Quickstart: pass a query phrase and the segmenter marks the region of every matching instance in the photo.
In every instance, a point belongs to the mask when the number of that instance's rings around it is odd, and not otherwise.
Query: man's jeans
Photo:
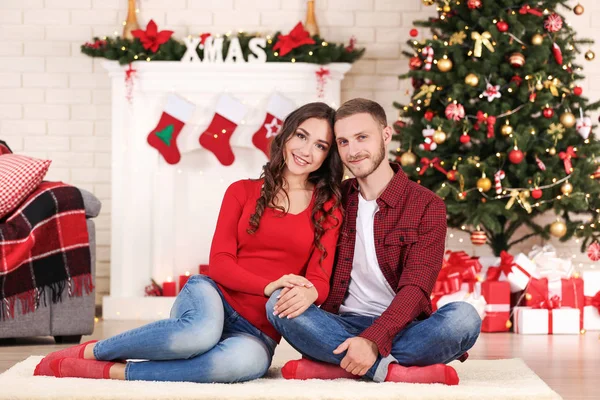
[[[98,342],[94,348],[94,354],[97,360],[134,359],[152,360],[139,362],[128,362],[125,371],[126,380],[162,381],[183,381],[205,383],[215,382],[224,383],[245,381],[258,378],[264,375],[271,364],[276,342],[256,328],[241,316],[226,302],[216,284],[210,278],[200,275],[196,275],[190,278],[177,297],[169,319],[157,321]]]
[[[364,376],[380,383],[385,380],[389,364],[394,361],[404,366],[424,366],[441,363],[445,364],[457,359],[470,349],[475,344],[480,332],[481,320],[474,307],[464,302],[453,302],[442,307],[425,320],[412,322],[396,335],[390,356],[384,358],[379,355],[376,362]],[[307,358],[315,360],[339,365],[346,353],[335,355],[332,351],[348,338],[357,336],[374,323],[377,318],[352,314],[336,315],[320,309],[313,304],[301,315],[295,318],[289,319],[273,315],[273,309],[277,301],[280,290],[276,290],[272,295],[266,306],[267,316],[272,324],[292,346]]]

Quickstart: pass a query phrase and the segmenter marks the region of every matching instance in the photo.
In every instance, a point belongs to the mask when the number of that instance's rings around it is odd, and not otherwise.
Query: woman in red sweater
[[[320,305],[327,297],[339,231],[342,222],[340,186],[343,170],[333,135],[334,109],[323,103],[310,103],[297,109],[287,117],[280,132],[271,143],[271,159],[264,167],[261,179],[237,181],[228,188],[224,197],[211,247],[208,276],[197,275],[190,278],[176,299],[169,319],[154,322],[99,342],[93,341],[49,354],[36,366],[35,375],[133,380],[209,382],[238,382],[259,378],[267,372],[280,336],[266,318],[265,306],[270,296],[277,289],[288,288],[293,298],[280,313],[292,318],[301,314],[313,303]],[[139,362],[110,361],[127,359],[148,360]]]

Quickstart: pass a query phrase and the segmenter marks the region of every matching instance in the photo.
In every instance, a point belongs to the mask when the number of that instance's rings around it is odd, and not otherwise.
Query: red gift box
[[[433,311],[435,311],[438,300],[443,296],[458,292],[461,288],[463,284],[467,284],[469,294],[475,290],[475,285],[478,281],[477,274],[481,271],[482,267],[477,258],[468,256],[464,251],[454,252],[447,250],[442,268],[437,278],[431,297],[432,299]]]
[[[510,328],[510,323],[508,323],[510,319],[510,283],[506,281],[488,281],[481,283],[481,292],[487,303],[485,307],[485,317],[483,320],[481,330],[483,332],[507,332]]]
[[[548,280],[548,278],[537,279],[533,278],[526,289],[525,301],[527,306],[536,307],[540,304],[545,302],[554,297],[559,297],[562,307],[576,308],[580,310],[581,320],[581,325],[580,329],[583,329],[583,308],[585,305],[585,300],[583,288],[583,280],[580,278],[576,278]]]

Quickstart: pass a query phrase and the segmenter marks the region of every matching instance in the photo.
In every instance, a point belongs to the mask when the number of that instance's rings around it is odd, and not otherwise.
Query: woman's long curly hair
[[[283,175],[286,164],[284,157],[284,146],[303,122],[311,118],[325,120],[333,132],[335,110],[323,102],[313,102],[300,107],[288,115],[284,122],[280,132],[271,143],[270,152],[270,160],[263,168],[260,179],[264,179],[264,184],[257,202],[255,212],[251,215],[247,232],[251,235],[258,230],[260,221],[266,207],[273,206],[278,192],[283,191],[289,202],[289,197],[284,187],[285,179]],[[333,214],[336,209],[341,207],[341,184],[343,173],[343,165],[337,150],[336,143],[334,139],[326,157],[319,169],[309,174],[308,181],[314,184],[314,203],[311,213],[311,218],[314,228],[314,244],[322,253],[320,263],[328,255],[320,240],[325,231],[324,222],[331,218],[336,221],[333,225],[341,223]],[[275,206],[275,208],[285,214],[286,210],[281,206]],[[325,203],[332,200],[333,206],[325,208]]]

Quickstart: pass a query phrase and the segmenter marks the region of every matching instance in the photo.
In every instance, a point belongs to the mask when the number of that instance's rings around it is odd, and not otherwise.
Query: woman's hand
[[[291,288],[287,287],[283,289],[275,306],[274,307],[274,315],[279,315],[280,319],[286,317],[289,319],[297,317],[307,310],[309,306],[315,302],[318,297],[318,293],[314,286],[309,288],[305,287],[296,286]]]
[[[272,293],[276,290],[280,288],[291,288],[297,286],[309,288],[314,285],[307,279],[305,277],[292,274],[288,274],[284,275],[277,280],[270,283],[265,287],[264,292],[265,296],[270,297]]]

